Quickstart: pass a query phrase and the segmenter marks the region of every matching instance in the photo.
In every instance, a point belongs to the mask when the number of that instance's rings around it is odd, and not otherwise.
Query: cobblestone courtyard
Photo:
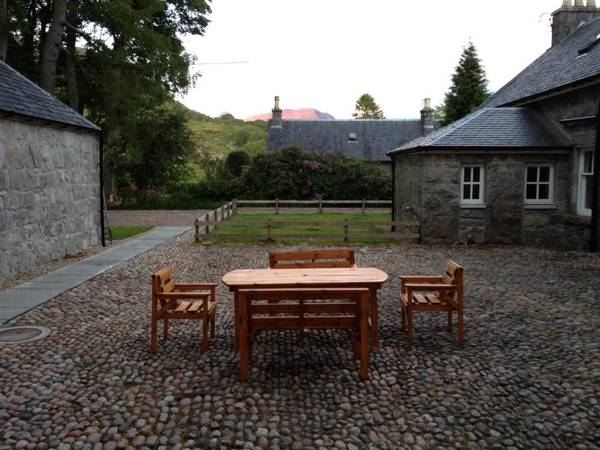
[[[209,353],[201,354],[199,325],[174,321],[170,340],[154,355],[149,353],[150,303],[150,273],[166,265],[172,266],[178,281],[219,281],[229,269],[266,267],[268,247],[204,247],[193,243],[189,232],[38,307],[14,322],[49,326],[54,334],[34,343],[0,347],[0,449],[231,448],[309,449],[313,448],[500,449],[600,449],[600,257],[588,254],[513,247],[450,248],[446,247],[372,247],[359,250],[359,265],[379,267],[391,275],[380,294],[382,350],[371,353],[369,382],[360,382],[347,335],[335,332],[312,333],[302,341],[294,333],[262,334],[255,345],[249,384],[238,382],[238,359],[232,348],[232,296],[222,284],[218,291],[217,335]],[[410,347],[399,329],[398,274],[437,273],[448,256],[466,267],[466,347],[458,347],[455,335],[445,332],[445,314],[424,314],[416,318],[415,343]]]

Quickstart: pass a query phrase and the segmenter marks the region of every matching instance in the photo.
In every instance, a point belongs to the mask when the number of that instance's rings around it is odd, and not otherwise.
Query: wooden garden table
[[[238,295],[240,289],[268,289],[291,288],[368,288],[370,295],[371,340],[373,347],[377,348],[379,343],[378,308],[377,291],[388,278],[387,274],[379,269],[367,267],[353,267],[351,268],[294,269],[240,269],[227,273],[222,280],[234,294],[235,305],[234,310],[235,348],[241,353],[246,351],[248,336],[241,331],[248,329],[248,317],[244,314],[240,314]],[[247,307],[242,309],[247,312]]]

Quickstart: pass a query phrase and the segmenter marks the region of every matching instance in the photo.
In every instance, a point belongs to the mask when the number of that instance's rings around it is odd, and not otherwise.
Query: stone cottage
[[[552,16],[552,47],[496,93],[478,110],[459,121],[399,147],[389,153],[393,160],[394,184],[394,216],[399,217],[408,210],[421,219],[421,237],[424,242],[526,243],[574,248],[588,248],[598,244],[598,169],[596,133],[600,125],[600,11],[594,1],[566,1]]]
[[[433,108],[431,108],[430,99],[425,99],[420,119],[408,120],[282,120],[282,111],[279,104],[279,97],[275,97],[275,105],[272,111],[272,119],[269,124],[267,147],[272,151],[287,147],[293,146],[320,153],[339,153],[356,159],[389,164],[391,160],[387,154],[390,150],[434,130],[437,124],[433,119]]]
[[[98,127],[30,81],[0,60],[0,279],[30,270],[38,264],[76,253],[101,241],[100,176],[99,172],[100,142]]]

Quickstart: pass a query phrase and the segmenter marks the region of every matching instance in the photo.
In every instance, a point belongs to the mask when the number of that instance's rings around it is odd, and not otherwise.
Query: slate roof
[[[98,131],[101,129],[77,112],[54,97],[37,85],[0,60],[0,112],[68,125],[80,128]]]
[[[353,158],[369,161],[390,161],[387,152],[421,135],[421,120],[337,120],[307,121],[300,120],[296,121],[283,121],[281,128],[269,127],[268,146],[269,150],[275,150],[289,146],[296,146],[311,151],[322,153],[340,153]],[[349,142],[349,133],[356,133],[357,142]]]
[[[488,107],[511,105],[521,100],[570,85],[600,77],[600,48],[598,36],[600,32],[600,18],[593,20],[582,26],[558,44],[548,50],[490,98],[483,106]],[[580,56],[580,51],[585,52]]]
[[[389,155],[405,152],[412,152],[421,149],[462,148],[557,148],[568,147],[572,145],[568,138],[562,134],[560,130],[538,113],[528,107],[503,107],[501,108],[482,108],[459,120],[426,136],[414,140],[389,152]]]

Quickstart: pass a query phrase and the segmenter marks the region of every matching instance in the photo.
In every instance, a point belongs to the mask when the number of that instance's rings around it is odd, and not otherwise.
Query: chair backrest
[[[273,269],[292,269],[315,268],[343,268],[356,267],[354,250],[348,249],[342,249],[340,250],[328,250],[300,252],[274,252],[269,254],[269,267]]]
[[[170,268],[163,268],[157,272],[152,275],[152,290],[153,294],[161,293],[170,292],[174,290],[174,283],[172,279],[172,273]]]
[[[445,265],[443,271],[443,282],[446,284],[452,284],[458,286],[460,291],[462,291],[463,285],[464,271],[463,267],[451,260],[448,260]]]

